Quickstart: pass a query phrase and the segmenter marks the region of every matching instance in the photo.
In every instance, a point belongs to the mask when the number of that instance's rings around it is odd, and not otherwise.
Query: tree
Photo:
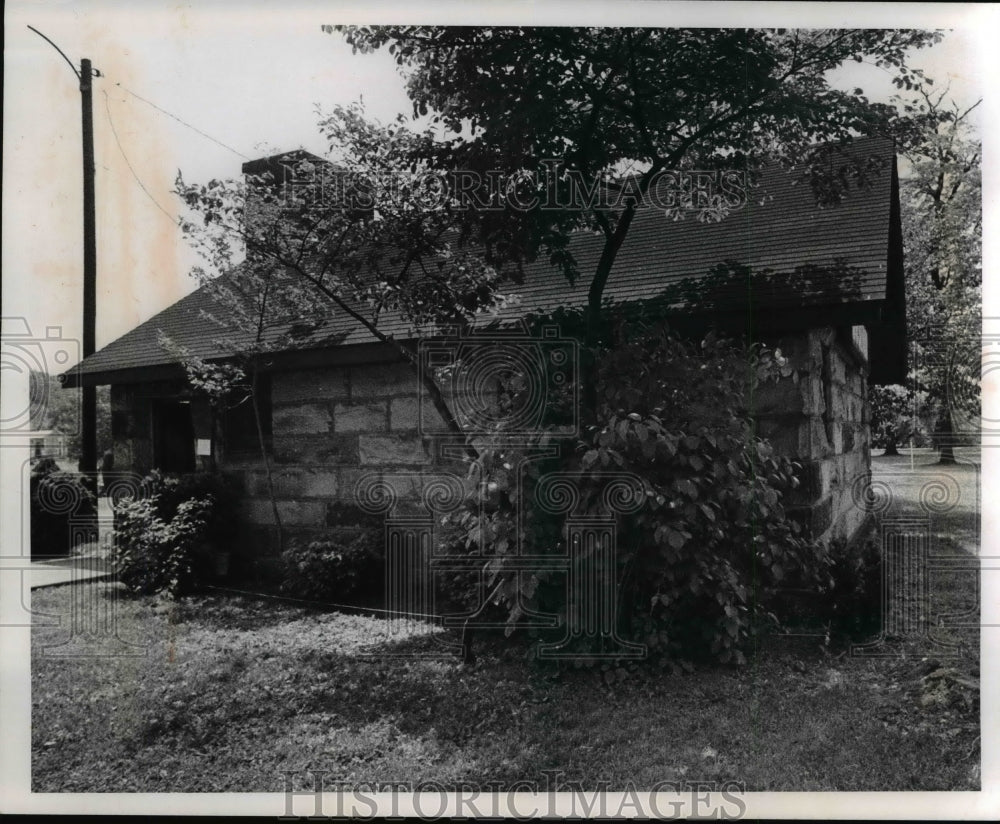
[[[924,84],[909,109],[929,116],[924,129],[904,153],[912,165],[912,175],[902,182],[901,191],[907,289],[907,323],[915,357],[912,381],[917,389],[925,390],[939,419],[938,430],[941,463],[954,463],[955,430],[978,431],[980,398],[981,257],[981,143],[972,137],[969,117],[979,103],[964,109],[947,99],[947,89],[935,94]]]
[[[489,197],[488,208],[466,210],[462,236],[482,247],[487,261],[516,276],[523,263],[544,256],[572,282],[581,279],[587,288],[587,304],[579,337],[583,344],[581,419],[586,433],[576,442],[564,444],[562,468],[577,471],[624,464],[626,450],[635,448],[638,468],[655,430],[671,451],[675,434],[654,410],[616,405],[600,370],[610,361],[639,375],[642,361],[615,359],[605,291],[639,208],[655,199],[663,175],[701,170],[738,173],[747,193],[757,172],[767,160],[802,168],[820,202],[836,201],[847,189],[885,171],[870,159],[836,157],[840,147],[860,135],[883,135],[911,142],[924,121],[892,105],[872,103],[860,89],[841,91],[830,86],[828,73],[845,63],[868,61],[893,73],[896,87],[912,91],[923,81],[922,73],[907,67],[908,52],[937,42],[939,33],[914,31],[556,28],[335,27],[358,52],[387,48],[405,74],[415,116],[428,116],[443,135],[422,159],[434,168],[483,180],[498,176],[509,183]],[[709,513],[692,510],[689,524],[654,530],[645,539],[671,563],[690,558],[690,535],[710,530]],[[676,220],[691,211],[699,220],[718,220],[737,204],[722,188],[706,197],[679,197],[655,204]],[[500,438],[475,466],[483,488],[504,483],[504,467],[511,462]],[[593,269],[582,271],[570,248],[570,236],[581,229],[599,237],[602,250]],[[535,598],[532,579],[509,575],[502,593],[516,618],[521,603]],[[469,536],[499,557],[509,543],[472,518]],[[653,491],[670,507],[686,504],[684,492],[668,484]],[[717,436],[691,425],[691,443]],[[537,513],[527,512],[524,522],[537,529]],[[712,465],[696,447],[695,465]],[[603,463],[580,465],[581,450],[591,460]],[[642,435],[642,442],[631,441],[633,425]],[[767,499],[776,503],[781,494],[770,489]],[[502,556],[489,568],[502,569]],[[648,482],[656,476],[642,467]]]
[[[470,459],[477,454],[451,410],[434,375],[422,365],[414,339],[419,328],[469,326],[480,314],[499,311],[510,298],[499,291],[500,274],[477,254],[456,248],[458,214],[453,200],[428,191],[421,174],[431,137],[408,130],[402,117],[387,126],[367,119],[361,104],[335,108],[320,119],[319,127],[331,150],[328,160],[299,159],[286,168],[246,176],[245,180],[187,184],[179,174],[175,189],[200,220],[184,220],[183,231],[209,265],[194,272],[234,317],[219,321],[232,329],[225,348],[255,364],[248,374],[257,375],[261,357],[283,349],[334,342],[330,328],[335,317],[346,315],[378,341],[391,346],[413,369],[449,430],[465,442]]]
[[[889,385],[885,386],[872,386],[869,391],[869,399],[871,406],[871,420],[872,446],[884,448],[884,456],[898,456],[898,444],[906,439],[913,433],[914,401],[913,392],[900,385]]]
[[[30,420],[33,429],[54,429],[66,435],[67,457],[78,458],[81,450],[80,415],[81,397],[79,388],[65,389],[57,377],[34,371],[30,375],[30,391],[31,403]],[[96,400],[97,408],[97,444],[99,452],[112,448],[110,397],[110,387],[97,387]]]
[[[862,134],[908,135],[914,123],[891,106],[869,102],[860,88],[847,93],[830,87],[826,74],[847,61],[869,61],[894,73],[896,86],[912,90],[923,76],[906,65],[907,52],[939,41],[940,33],[902,30],[789,30],[588,28],[354,27],[336,27],[355,50],[366,51],[387,47],[408,74],[408,89],[416,115],[428,115],[452,137],[430,146],[435,165],[485,175],[491,170],[519,174],[519,203],[530,193],[536,203],[555,204],[557,208],[471,210],[467,228],[487,251],[487,260],[497,265],[545,254],[571,279],[588,278],[588,348],[596,345],[604,292],[638,207],[661,171],[677,169],[725,169],[752,172],[766,159],[811,165],[812,181],[822,196],[836,198],[848,179],[828,175],[829,145]],[[604,240],[601,257],[593,272],[580,273],[567,243],[571,231],[582,228],[598,232]],[[610,178],[623,194],[611,208],[579,196],[560,209],[556,188],[574,183],[585,187]],[[703,217],[717,216],[727,205],[716,198],[700,211]],[[586,382],[588,407],[595,408],[593,373]],[[860,163],[849,170],[858,177],[872,171]]]

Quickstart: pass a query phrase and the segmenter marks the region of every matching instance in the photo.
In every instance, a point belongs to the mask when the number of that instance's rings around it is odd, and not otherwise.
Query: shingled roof
[[[902,255],[897,173],[892,142],[880,138],[855,141],[848,153],[882,159],[882,171],[862,187],[852,185],[838,204],[821,207],[802,172],[773,166],[764,170],[747,203],[717,223],[668,219],[661,210],[641,208],[621,249],[605,291],[606,300],[622,302],[663,298],[670,306],[717,316],[754,314],[757,328],[788,329],[817,325],[867,325],[881,359],[872,363],[874,380],[898,380],[905,369]],[[66,373],[66,385],[117,383],[151,379],[176,360],[159,344],[159,331],[201,358],[223,358],[219,326],[204,315],[225,312],[203,286],[97,352]],[[523,284],[507,289],[521,296],[520,304],[507,310],[508,317],[586,304],[587,276],[571,286],[557,270],[541,259],[526,268]],[[348,315],[332,307],[323,330],[301,342],[301,349],[343,349],[375,342],[375,338]],[[570,247],[582,273],[592,272],[603,249],[603,236],[581,231],[572,237]],[[420,334],[399,319],[386,318],[379,328],[400,338]],[[718,265],[728,263],[729,277]]]

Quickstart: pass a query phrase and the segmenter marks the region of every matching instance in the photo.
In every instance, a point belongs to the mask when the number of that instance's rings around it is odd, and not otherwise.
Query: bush
[[[51,556],[67,556],[71,551],[70,521],[78,522],[93,519],[96,515],[97,500],[78,474],[60,471],[55,461],[50,458],[43,458],[32,467],[29,483],[30,487],[31,558]]]
[[[602,502],[609,472],[638,475],[643,503],[634,514],[617,516],[618,555],[612,568],[603,568],[619,598],[617,622],[619,636],[644,644],[655,657],[741,662],[751,633],[776,605],[763,596],[792,578],[817,586],[823,569],[822,553],[786,514],[783,501],[798,484],[794,465],[755,436],[747,398],[755,384],[780,377],[795,378],[781,355],[758,346],[744,348],[709,336],[697,346],[661,331],[646,332],[595,354],[598,404],[584,437],[564,440],[558,458],[527,460],[532,448],[555,444],[553,437],[542,434],[528,448],[511,445],[500,432],[472,466],[475,491],[454,521],[464,531],[466,548],[484,547],[492,576],[503,581],[501,595],[508,608],[508,626],[514,630],[527,610],[564,616],[594,607],[592,592],[582,595],[588,602],[567,601],[565,573],[516,574],[519,540],[530,555],[566,556],[566,517],[541,504],[538,493],[552,473],[569,474],[575,488],[566,497],[576,499],[574,518],[608,515]],[[593,646],[581,640],[578,652],[585,659]],[[597,556],[589,550],[580,561],[589,565]]]
[[[882,611],[882,561],[879,543],[874,536],[851,544],[841,539],[831,542],[827,553],[827,561],[830,579],[818,600],[818,617],[827,625],[831,638],[840,641],[860,641],[872,636],[881,629]]]
[[[327,538],[310,542],[293,541],[283,553],[281,560],[281,591],[293,597],[328,603],[345,603],[377,597],[383,590],[385,564],[383,530],[369,526],[342,527]]]
[[[228,482],[219,476],[206,473],[169,477],[155,471],[143,482],[149,493],[147,497],[119,502],[115,510],[115,544],[112,558],[119,578],[132,594],[164,593],[174,597],[195,589],[213,576],[212,551],[226,546],[231,532],[233,494]]]
[[[451,563],[455,561],[467,560],[467,553],[463,532],[453,531],[440,538],[435,556],[434,581],[434,610],[440,615],[455,616],[479,611],[493,587],[486,585],[490,582],[484,569],[467,568],[464,563]],[[484,620],[499,620],[501,626],[505,616],[491,603],[486,610],[480,612],[479,616]]]
[[[825,637],[827,644],[839,644],[864,640],[877,633],[881,625],[882,596],[881,591],[881,556],[877,539],[871,536],[865,540],[834,539],[821,551],[819,573],[806,581],[796,577],[769,594],[769,599],[788,625],[797,630]]]
[[[237,494],[235,487],[226,477],[218,473],[202,472],[174,475],[167,475],[155,470],[143,482],[155,493],[157,501],[156,512],[161,519],[169,521],[174,517],[183,502],[211,497],[214,503],[211,515],[205,529],[205,540],[220,548],[227,547],[232,543]]]

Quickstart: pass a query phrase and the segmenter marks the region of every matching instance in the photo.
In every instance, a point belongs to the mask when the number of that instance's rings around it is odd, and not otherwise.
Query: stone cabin
[[[650,300],[670,293],[673,325],[698,333],[713,325],[779,346],[798,374],[757,392],[752,404],[760,433],[804,466],[804,478],[792,511],[819,537],[850,539],[861,533],[868,516],[862,501],[870,470],[868,383],[901,383],[905,374],[904,284],[897,170],[891,141],[865,138],[847,147],[846,156],[878,158],[880,169],[864,186],[852,185],[838,204],[821,206],[801,172],[772,168],[764,172],[746,204],[719,222],[671,221],[653,208],[639,211],[606,289],[607,298],[620,302]],[[262,387],[261,404],[282,521],[289,535],[313,535],[337,527],[355,506],[358,480],[375,472],[406,486],[399,494],[415,494],[443,460],[413,370],[347,316],[331,317],[332,336],[274,356]],[[202,287],[84,360],[63,378],[68,386],[110,384],[116,470],[180,472],[213,467],[238,478],[244,491],[240,528],[260,555],[273,543],[273,517],[250,411],[217,412],[190,391],[181,368],[157,342],[159,329],[201,358],[221,358],[218,327],[203,316],[214,301]],[[527,269],[516,313],[585,304],[587,283],[570,284],[541,260]],[[602,239],[582,232],[571,243],[582,272],[598,260]],[[736,277],[710,272],[724,261]],[[295,160],[292,153],[265,160],[270,163]]]

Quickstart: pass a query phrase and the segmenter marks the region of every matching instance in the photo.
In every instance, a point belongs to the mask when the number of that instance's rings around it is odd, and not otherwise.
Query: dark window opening
[[[177,474],[194,472],[195,468],[195,437],[190,404],[181,401],[161,400],[153,402],[153,466],[165,473]]]
[[[272,443],[271,384],[269,375],[258,375],[257,386],[253,398],[248,391],[245,395],[235,395],[223,414],[223,436],[226,455],[230,457],[241,455],[260,455],[260,441],[254,409],[255,402],[260,417],[260,426],[263,432],[265,450],[270,454]]]

